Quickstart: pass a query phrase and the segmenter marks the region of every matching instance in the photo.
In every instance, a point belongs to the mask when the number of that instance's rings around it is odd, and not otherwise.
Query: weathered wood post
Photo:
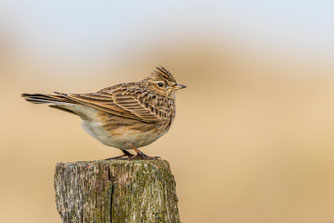
[[[68,163],[58,163],[56,167],[55,178],[56,205],[61,218],[64,223],[108,223],[180,223],[174,177],[171,173],[169,163],[164,160],[113,160],[109,161],[103,160],[101,161],[78,162]]]

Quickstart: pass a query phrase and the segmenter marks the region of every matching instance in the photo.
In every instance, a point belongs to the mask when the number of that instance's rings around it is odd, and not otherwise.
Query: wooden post
[[[109,161],[104,160],[97,161],[66,163],[58,163],[56,167],[55,178],[56,205],[61,218],[64,223],[125,223],[180,223],[174,177],[171,173],[169,163],[164,160],[113,160]]]

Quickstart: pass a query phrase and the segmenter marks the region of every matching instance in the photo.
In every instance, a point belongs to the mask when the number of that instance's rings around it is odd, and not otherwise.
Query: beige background
[[[103,61],[84,61],[55,59],[49,54],[30,54],[28,50],[18,54],[14,40],[3,31],[4,38],[0,41],[1,53],[0,99],[1,103],[0,150],[0,222],[60,222],[54,201],[53,180],[54,169],[57,162],[103,159],[121,154],[118,150],[104,146],[86,134],[80,126],[81,121],[75,116],[40,105],[35,105],[25,102],[19,95],[24,92],[48,93],[58,91],[71,93],[96,91],[104,87],[122,82],[135,81],[145,77],[157,65],[164,65],[173,73],[178,82],[189,86],[177,95],[177,117],[171,130],[159,140],[143,149],[148,155],[158,155],[169,161],[176,179],[180,213],[182,222],[277,223],[334,223],[334,141],[333,137],[334,121],[334,67],[330,55],[312,53],[310,49],[305,48],[301,51],[285,48],[264,46],[261,42],[248,43],[243,37],[236,39],[203,33],[185,32],[181,35],[161,35],[151,40],[138,43],[117,51],[117,56]]]

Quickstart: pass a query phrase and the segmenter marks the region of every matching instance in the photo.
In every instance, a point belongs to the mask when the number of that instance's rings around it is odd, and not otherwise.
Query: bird
[[[21,95],[26,101],[37,104],[42,104],[49,103],[49,107],[57,109],[79,116],[82,120],[82,125],[87,133],[105,145],[120,149],[124,155],[110,158],[108,159],[157,159],[161,157],[152,157],[145,154],[138,148],[146,146],[152,143],[168,132],[174,120],[176,112],[175,100],[177,91],[186,87],[185,85],[178,84],[173,76],[167,69],[162,66],[158,66],[145,78],[138,82],[131,82],[123,83],[104,88],[94,93],[71,94],[56,92],[53,94],[42,94],[38,93],[32,94],[24,93]],[[129,152],[131,149],[135,151],[135,155]]]

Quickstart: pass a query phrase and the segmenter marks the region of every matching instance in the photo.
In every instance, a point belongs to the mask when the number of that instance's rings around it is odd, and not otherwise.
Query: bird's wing
[[[61,95],[80,104],[114,115],[126,118],[133,119],[148,123],[153,123],[161,121],[164,116],[157,111],[144,99],[142,93],[144,92],[139,88],[134,88],[122,87],[122,85],[118,85],[110,88],[103,89],[95,93],[77,94],[70,94],[56,93]]]

